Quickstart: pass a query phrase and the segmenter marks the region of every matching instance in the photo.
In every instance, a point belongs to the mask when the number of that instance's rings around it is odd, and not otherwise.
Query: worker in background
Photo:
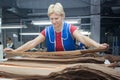
[[[7,43],[7,48],[15,49],[13,48],[15,48],[11,38],[9,36],[6,41]]]
[[[81,34],[77,29],[78,28],[73,25],[69,24],[64,21],[65,15],[65,13],[63,7],[60,3],[55,3],[57,4],[51,4],[48,9],[48,15],[50,20],[52,24],[53,25],[51,25],[47,27],[34,39],[29,41],[20,47],[16,49],[5,48],[4,50],[5,52],[9,51],[16,52],[23,52],[33,48],[40,44],[42,42],[46,40],[46,44],[47,50],[48,52],[55,51],[67,51],[76,50],[76,45],[75,41],[76,39],[81,42],[87,46],[91,46],[97,48],[104,49],[108,48],[108,44],[104,43],[105,44],[101,44],[93,40],[88,37]]]

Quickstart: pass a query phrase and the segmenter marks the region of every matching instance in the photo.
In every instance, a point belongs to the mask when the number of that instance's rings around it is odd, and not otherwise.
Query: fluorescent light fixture
[[[80,24],[80,23],[79,19],[71,19],[69,20],[65,20],[65,22],[72,24]]]
[[[90,23],[85,23],[80,25],[83,25],[81,26],[87,25],[85,26],[89,25],[88,26],[92,24]]]
[[[46,21],[32,21],[32,24],[37,25],[48,25],[53,24],[49,21],[45,20]]]
[[[52,23],[51,22],[47,20],[42,20],[44,21],[32,21],[32,24],[37,25],[51,25]],[[80,19],[68,19],[70,20],[65,20],[65,22],[72,24],[80,24]]]
[[[39,33],[20,33],[20,35],[24,36],[29,35],[39,35]],[[90,35],[92,33],[90,32],[81,32],[81,34],[86,35]]]
[[[20,35],[39,35],[41,33],[20,33]],[[92,33],[90,32],[81,32],[81,34],[86,35],[90,35]]]
[[[41,33],[20,33],[20,35],[39,35]]]
[[[81,34],[86,35],[91,35],[91,32],[81,32]]]
[[[23,28],[27,28],[27,26],[25,25],[5,25],[1,26],[1,29],[18,29]]]

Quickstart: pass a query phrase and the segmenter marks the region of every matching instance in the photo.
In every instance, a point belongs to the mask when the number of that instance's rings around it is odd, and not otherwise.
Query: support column
[[[0,7],[0,44],[1,42],[0,47],[0,60],[3,59],[3,46],[2,35],[2,31],[1,27],[2,21],[2,9]]]
[[[2,41],[2,32],[1,28],[2,20],[2,9],[0,7],[0,41]]]
[[[98,42],[100,42],[100,0],[91,0],[91,25],[92,23],[91,28],[91,38]]]

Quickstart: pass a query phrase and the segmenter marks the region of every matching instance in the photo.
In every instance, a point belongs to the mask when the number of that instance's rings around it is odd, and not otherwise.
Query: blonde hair
[[[63,7],[60,3],[55,3],[57,4],[51,4],[48,9],[48,16],[49,16],[54,13],[58,14],[59,15],[63,15],[65,18],[65,13]]]

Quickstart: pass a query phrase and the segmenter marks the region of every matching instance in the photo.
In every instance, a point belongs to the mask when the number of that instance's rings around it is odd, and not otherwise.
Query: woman
[[[52,51],[66,51],[75,50],[76,48],[75,39],[76,39],[81,42],[87,46],[92,46],[96,48],[99,48],[104,49],[108,47],[108,45],[106,44],[100,44],[91,39],[90,38],[83,35],[78,31],[76,27],[72,25],[65,22],[64,23],[65,13],[63,7],[60,3],[55,3],[57,4],[51,4],[48,9],[48,15],[50,20],[52,24],[52,25],[49,26],[42,31],[39,35],[39,36],[34,39],[30,41],[29,41],[20,47],[14,50],[12,49],[7,48],[3,50],[6,52],[9,51],[9,50],[15,52],[22,51],[26,51],[32,48],[33,48],[42,42],[46,40],[47,50],[47,51],[51,52]]]
[[[13,43],[11,39],[11,38],[8,37],[7,40],[7,48],[11,48],[14,49],[15,48]]]

